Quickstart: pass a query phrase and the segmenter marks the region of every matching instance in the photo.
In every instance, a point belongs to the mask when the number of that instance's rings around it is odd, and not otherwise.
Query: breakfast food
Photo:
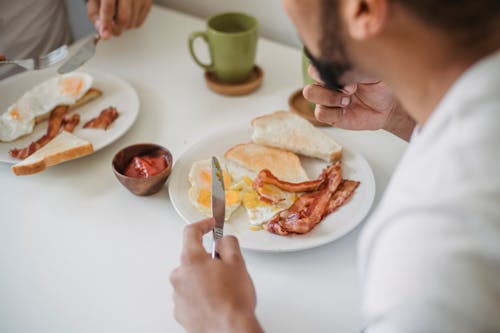
[[[52,78],[41,83],[28,91],[15,103],[9,107],[5,112],[0,115],[0,141],[9,142],[32,132],[36,124],[48,118],[51,112],[58,106],[68,106],[68,111],[72,110],[98,97],[102,94],[99,90],[91,88],[93,80],[90,74],[74,72],[72,73]]]
[[[118,118],[119,114],[118,110],[114,107],[110,106],[102,111],[101,112],[98,116],[90,120],[84,124],[83,128],[90,128],[107,130],[108,127]]]
[[[144,155],[138,156],[133,157],[124,171],[124,175],[129,177],[140,178],[144,178],[153,176],[158,174],[168,167],[167,159],[162,151],[157,151],[152,153]]]
[[[265,230],[281,236],[308,233],[326,217],[348,201],[360,183],[342,178],[342,146],[325,134],[300,117],[285,111],[279,111],[274,113],[254,119],[252,123],[254,129],[252,138],[254,142],[238,144],[228,149],[224,155],[224,159],[219,159],[224,165],[223,172],[226,185],[226,220],[242,204],[246,211],[251,230]],[[191,203],[203,214],[210,216],[210,184],[211,166],[208,160],[194,163],[189,174],[190,183],[189,196]],[[328,161],[317,179],[310,180],[302,165],[303,160],[311,163],[312,159],[300,159],[295,153]]]
[[[67,115],[68,106],[58,106],[51,112],[48,126],[46,134],[26,147],[22,148],[14,148],[9,151],[9,156],[19,159],[24,159],[47,144],[63,129],[68,132],[72,132],[78,123],[80,118],[78,114]]]
[[[252,121],[253,131],[252,140],[256,143],[263,145],[280,148],[289,151],[306,156],[315,157],[330,162],[341,159],[342,153],[342,146],[333,139],[325,134],[303,118],[290,112],[284,111],[279,111],[256,118]]]
[[[326,216],[348,201],[359,184],[359,182],[342,179],[342,171],[340,161],[325,168],[319,179],[321,182],[320,187],[316,184],[311,184],[310,190],[313,191],[302,194],[298,198],[290,208],[277,214],[264,225],[264,229],[273,233],[280,235],[287,235],[291,233],[304,234],[311,230]],[[300,190],[306,189],[305,186],[301,186]],[[285,184],[288,189],[290,188],[289,184]],[[279,181],[275,184],[279,187]]]
[[[76,136],[66,131],[62,131],[53,139],[42,148],[27,158],[11,167],[14,174],[19,175],[30,175],[44,170],[46,167],[54,165],[73,159],[93,153],[93,148],[91,143]]]
[[[224,157],[256,173],[263,169],[268,169],[278,178],[291,182],[300,182],[308,180],[308,177],[300,162],[298,156],[293,153],[280,149],[265,146],[253,143],[246,143],[244,144],[239,144],[231,148],[225,153]]]
[[[202,160],[193,163],[189,173],[189,181],[191,185],[188,193],[190,202],[203,214],[207,216],[211,216],[211,164],[211,160]],[[233,185],[231,177],[227,171],[224,161],[220,161],[223,175],[225,192],[225,220],[228,220],[232,214],[240,205],[241,201],[239,191],[231,189]]]

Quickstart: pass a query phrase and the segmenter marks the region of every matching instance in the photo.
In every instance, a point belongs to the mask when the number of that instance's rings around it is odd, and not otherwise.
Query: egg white
[[[56,106],[63,105],[72,105],[86,93],[91,87],[93,83],[93,77],[86,73],[75,72],[51,78],[39,84],[28,91],[15,103],[9,107],[5,112],[0,115],[0,141],[9,142],[32,132],[35,124],[36,117],[45,115],[53,110]],[[15,110],[14,114],[11,112]]]
[[[212,216],[211,206],[209,199],[211,188],[211,160],[201,160],[193,163],[188,176],[191,186],[188,191],[188,196],[191,203],[199,212],[206,216]],[[241,202],[240,194],[238,190],[234,190],[232,180],[226,191],[225,221],[227,221],[238,207],[240,206]],[[219,159],[223,171],[230,177],[225,166],[223,159]],[[228,199],[228,195],[232,195],[233,199],[236,195],[238,200],[232,200],[235,202],[230,202]],[[200,203],[200,197],[204,198],[203,203]]]

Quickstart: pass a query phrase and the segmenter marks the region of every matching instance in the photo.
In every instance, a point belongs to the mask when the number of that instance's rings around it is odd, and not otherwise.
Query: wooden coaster
[[[289,105],[290,111],[301,116],[306,119],[314,125],[316,126],[320,126],[324,127],[329,125],[321,122],[316,119],[314,115],[314,110],[315,109],[311,108],[310,102],[305,99],[302,93],[302,89],[299,89],[290,96],[288,101]]]
[[[205,79],[207,84],[209,88],[215,92],[223,95],[232,96],[238,96],[250,94],[256,90],[261,86],[263,78],[263,71],[259,66],[255,65],[249,77],[245,82],[233,84],[223,83],[217,80],[214,73],[205,72]]]

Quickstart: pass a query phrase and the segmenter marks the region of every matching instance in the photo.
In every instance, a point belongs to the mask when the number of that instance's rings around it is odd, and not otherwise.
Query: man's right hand
[[[313,103],[317,104],[315,111],[315,115],[318,120],[336,127],[353,130],[373,130],[384,129],[408,141],[415,126],[415,122],[409,117],[393,94],[390,88],[384,82],[361,83],[345,86],[342,92],[328,89],[323,85],[318,73],[314,67],[310,66],[308,71],[310,76],[319,83],[309,85],[304,88],[303,93],[306,99]]]
[[[5,55],[1,53],[0,54],[0,61],[5,61],[6,59]]]

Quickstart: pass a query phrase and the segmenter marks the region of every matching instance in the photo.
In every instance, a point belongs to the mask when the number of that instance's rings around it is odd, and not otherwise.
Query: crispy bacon
[[[61,128],[64,124],[64,119],[68,110],[69,106],[57,106],[50,114],[49,121],[47,130],[46,134],[26,147],[22,148],[14,148],[9,151],[9,155],[15,158],[20,159],[24,159],[32,154],[44,146],[54,138],[59,132]]]
[[[285,191],[298,193],[299,192],[308,192],[317,190],[326,179],[324,172],[318,179],[299,183],[292,183],[281,180],[274,176],[270,170],[264,169],[259,172],[253,183],[253,187],[259,194],[258,189],[263,187],[264,184],[270,184],[275,186]]]
[[[80,115],[76,113],[72,114],[66,114],[63,118],[63,129],[68,132],[73,132],[75,128],[79,123],[80,119]]]
[[[98,116],[90,120],[83,125],[84,128],[102,129],[106,130],[117,117],[118,119],[119,113],[115,107],[110,106],[102,111],[101,112]]]
[[[318,190],[300,195],[290,208],[277,214],[263,226],[264,229],[279,235],[287,235],[291,233],[305,234],[314,228],[323,218],[348,201],[352,194],[359,184],[359,182],[348,180],[342,180],[341,171],[341,163],[337,162],[324,170],[323,174],[325,179]]]

